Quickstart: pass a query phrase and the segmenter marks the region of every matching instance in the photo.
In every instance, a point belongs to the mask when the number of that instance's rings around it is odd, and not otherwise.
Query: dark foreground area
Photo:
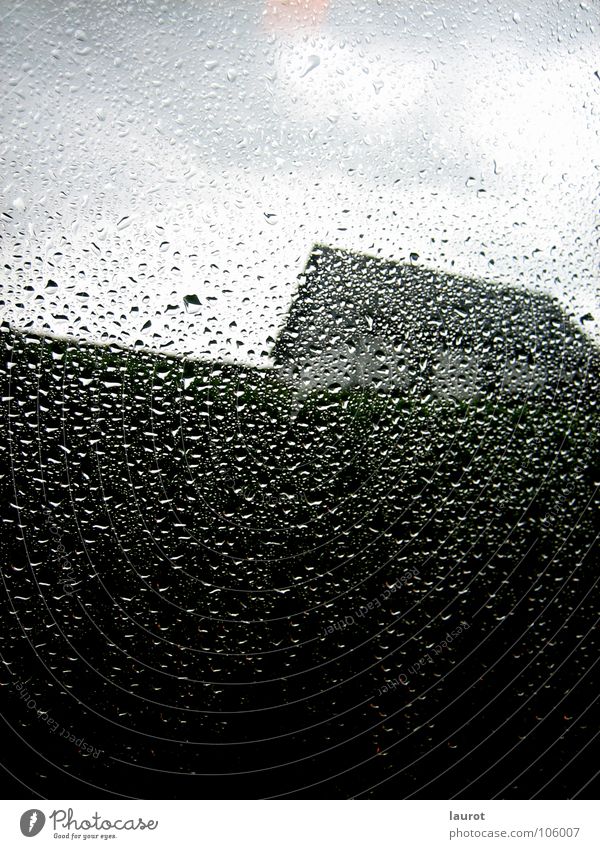
[[[546,798],[591,795],[596,762],[587,755],[596,731],[593,630],[598,610],[595,518],[598,506],[598,364],[594,350],[578,370],[533,396],[456,400],[356,388],[315,391],[301,398],[273,372],[206,364],[20,334],[4,328],[0,484],[2,496],[2,700],[6,796],[196,798],[295,796],[299,797]]]

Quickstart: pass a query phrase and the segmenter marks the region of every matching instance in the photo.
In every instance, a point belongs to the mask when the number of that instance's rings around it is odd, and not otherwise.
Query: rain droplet
[[[201,309],[201,304],[200,300],[196,294],[192,294],[184,296],[183,300],[186,311],[191,314],[197,314]]]
[[[319,66],[320,62],[320,57],[315,54],[308,56],[307,64],[306,68],[300,76],[304,77],[314,69]]]

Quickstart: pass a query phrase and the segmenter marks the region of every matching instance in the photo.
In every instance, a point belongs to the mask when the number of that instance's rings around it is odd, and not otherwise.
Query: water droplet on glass
[[[308,56],[306,67],[303,71],[300,76],[304,77],[317,67],[320,65],[320,57],[315,54]]]

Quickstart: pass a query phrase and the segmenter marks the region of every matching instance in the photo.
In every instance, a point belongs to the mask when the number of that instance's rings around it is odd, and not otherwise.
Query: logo
[[[20,828],[23,835],[27,837],[33,837],[39,834],[45,825],[46,818],[43,812],[38,809],[30,809],[23,813],[20,820]]]

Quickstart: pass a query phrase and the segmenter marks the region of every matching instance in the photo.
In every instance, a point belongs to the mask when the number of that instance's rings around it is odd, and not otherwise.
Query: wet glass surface
[[[599,79],[593,49],[598,17],[585,3],[481,6],[379,2],[89,3],[4,3],[1,9],[1,294],[2,710],[12,747],[3,756],[12,796],[181,798],[280,797],[562,798],[588,794],[594,767],[585,754],[593,735],[598,490],[597,163]]]

